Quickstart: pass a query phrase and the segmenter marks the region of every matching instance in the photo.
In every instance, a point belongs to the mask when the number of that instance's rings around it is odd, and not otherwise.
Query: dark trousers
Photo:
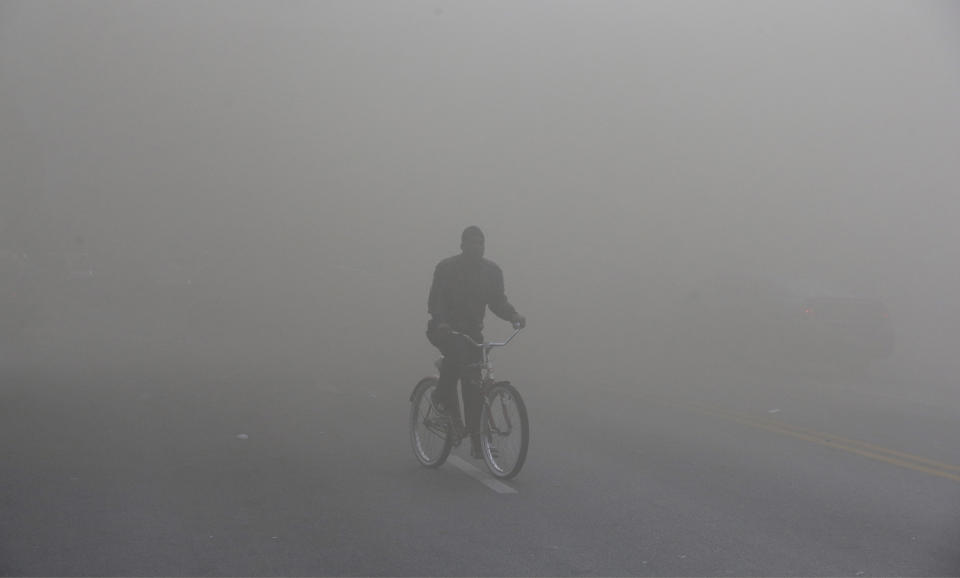
[[[481,406],[480,393],[478,384],[481,376],[479,367],[465,367],[468,365],[482,361],[482,353],[480,348],[474,346],[459,336],[428,331],[428,338],[443,354],[438,381],[437,397],[447,407],[459,412],[456,393],[457,381],[463,381],[463,400],[465,416],[465,424],[468,431],[477,433],[479,424]],[[482,342],[482,335],[477,332],[469,335],[478,343]]]

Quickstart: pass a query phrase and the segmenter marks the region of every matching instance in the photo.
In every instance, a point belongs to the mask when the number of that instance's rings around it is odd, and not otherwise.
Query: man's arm
[[[488,305],[491,311],[498,317],[515,325],[520,327],[525,326],[525,318],[518,313],[505,294],[503,275],[502,270],[498,267],[494,267],[491,289],[491,294],[489,297]]]

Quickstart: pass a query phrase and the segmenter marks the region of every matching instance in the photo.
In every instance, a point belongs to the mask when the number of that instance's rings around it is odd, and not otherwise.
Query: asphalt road
[[[531,410],[532,440],[525,470],[505,488],[487,484],[482,465],[460,450],[439,471],[420,467],[409,452],[406,397],[417,376],[409,384],[371,383],[269,370],[222,371],[175,367],[7,371],[0,393],[0,572],[4,575],[201,575],[215,576],[372,575],[927,576],[960,574],[960,400],[948,391],[911,388],[877,375],[860,378],[711,372],[667,376],[596,374],[592,380],[554,375],[519,385]]]

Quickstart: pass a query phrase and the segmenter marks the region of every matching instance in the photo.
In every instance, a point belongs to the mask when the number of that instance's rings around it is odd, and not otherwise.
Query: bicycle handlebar
[[[457,331],[451,331],[450,334],[461,336],[467,340],[471,344],[477,347],[489,348],[506,346],[522,329],[517,328],[509,338],[502,342],[494,342],[478,343],[468,335]]]

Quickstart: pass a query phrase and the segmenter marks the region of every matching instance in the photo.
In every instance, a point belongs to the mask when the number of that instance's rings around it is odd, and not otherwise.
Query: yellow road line
[[[744,425],[789,436],[887,463],[960,482],[960,474],[950,473],[954,471],[960,471],[960,466],[953,465],[868,443],[805,429],[778,422],[741,415],[724,410],[703,407],[689,402],[679,402],[663,399],[665,403],[715,417],[726,419]]]
[[[873,452],[881,453],[932,466],[941,469],[960,472],[960,466],[954,465],[892,449],[879,446],[866,442],[841,437],[780,422],[737,414],[724,409],[708,408],[685,402],[688,407],[696,407],[703,411],[711,412],[719,416],[749,420],[758,424],[765,424],[784,429],[825,439],[847,445],[859,446]]]

